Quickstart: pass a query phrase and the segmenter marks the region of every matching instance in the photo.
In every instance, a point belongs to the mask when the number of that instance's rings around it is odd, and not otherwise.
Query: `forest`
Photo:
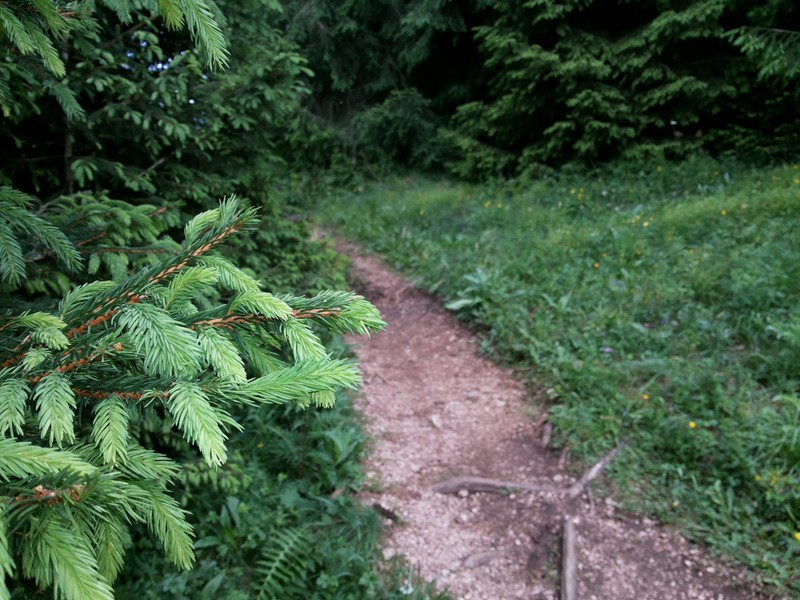
[[[555,445],[570,448],[578,470],[624,440],[627,447],[609,471],[611,489],[627,498],[628,509],[679,527],[687,536],[738,563],[777,595],[800,592],[800,188],[800,5],[791,0],[527,0],[521,3],[492,0],[0,0],[0,599],[53,597],[74,600],[122,598],[408,598],[409,565],[381,560],[381,517],[357,501],[367,440],[351,404],[361,375],[340,334],[368,335],[387,326],[369,299],[348,291],[346,261],[311,231],[321,226],[358,241],[413,277],[481,336],[484,354],[519,371],[553,418]],[[417,598],[447,597],[420,581]]]

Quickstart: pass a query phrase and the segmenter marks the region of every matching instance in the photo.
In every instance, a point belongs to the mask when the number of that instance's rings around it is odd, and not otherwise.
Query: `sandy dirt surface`
[[[542,444],[546,416],[537,414],[522,385],[510,374],[478,355],[475,337],[435,300],[393,273],[378,260],[362,255],[353,245],[341,244],[339,249],[351,257],[361,293],[377,305],[390,327],[370,339],[352,338],[365,377],[359,404],[373,442],[367,469],[372,483],[360,496],[363,503],[376,507],[386,518],[385,558],[401,555],[418,568],[422,578],[433,581],[457,600],[560,599],[564,518],[572,517],[577,525],[578,598],[602,600],[688,599],[709,600],[771,598],[747,582],[746,577],[671,530],[647,519],[620,513],[613,498],[593,500],[585,493],[571,500],[559,492],[576,482],[559,464],[558,455]],[[446,494],[434,492],[433,486],[457,476],[481,477],[553,488],[554,492],[477,493],[462,489]]]

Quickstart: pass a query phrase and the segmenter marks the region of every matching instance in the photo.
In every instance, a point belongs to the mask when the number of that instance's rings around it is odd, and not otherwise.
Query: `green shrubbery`
[[[800,528],[798,390],[800,368],[798,272],[800,245],[795,234],[800,223],[800,170],[796,164],[755,171],[699,158],[681,165],[654,163],[640,167],[607,167],[589,175],[563,170],[538,182],[475,187],[443,181],[407,179],[377,184],[358,194],[347,193],[325,203],[326,219],[420,278],[428,288],[444,296],[450,307],[480,330],[486,352],[522,370],[547,403],[561,443],[585,460],[628,438],[630,445],[610,469],[629,507],[642,507],[755,568],[771,583],[796,587]]]
[[[324,413],[297,407],[331,407],[335,390],[356,384],[359,374],[351,361],[332,356],[332,335],[353,328],[363,333],[383,326],[373,306],[352,294],[320,291],[343,283],[342,262],[326,245],[308,241],[308,228],[290,200],[278,203],[272,189],[280,162],[273,141],[306,90],[304,60],[271,24],[281,10],[279,3],[247,2],[230,5],[224,20],[213,3],[110,0],[98,3],[12,3],[0,8],[0,137],[0,299],[0,598],[54,597],[80,599],[123,597],[186,598],[391,598],[400,588],[401,567],[384,578],[377,572],[377,517],[350,499],[360,480],[358,461],[364,438],[346,405]],[[217,200],[238,191],[249,201]],[[201,50],[195,49],[181,26],[186,25]],[[188,214],[202,213],[181,230]],[[263,291],[262,285],[285,293],[280,296]]]

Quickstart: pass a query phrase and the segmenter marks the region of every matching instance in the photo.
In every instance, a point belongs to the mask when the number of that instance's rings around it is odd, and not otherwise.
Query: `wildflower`
[[[600,264],[599,262],[595,262],[593,265],[593,266],[595,269],[599,268]]]
[[[695,429],[696,427],[696,423],[694,421],[690,421],[689,424],[689,428],[691,429]]]
[[[263,448],[264,445],[262,441],[258,442],[257,447],[258,449]]]
[[[648,400],[650,399],[650,395],[646,393],[642,394],[642,399],[644,400]]]
[[[613,352],[613,349],[609,346],[606,346],[602,347],[601,351],[606,354],[609,354]]]
[[[761,480],[761,479],[760,475],[756,474],[754,477],[754,480],[757,482]]]
[[[800,541],[800,532],[796,532],[794,535],[795,539],[799,541]]]
[[[721,217],[722,216],[726,216],[727,215],[727,211],[724,209],[723,208],[720,212]]]

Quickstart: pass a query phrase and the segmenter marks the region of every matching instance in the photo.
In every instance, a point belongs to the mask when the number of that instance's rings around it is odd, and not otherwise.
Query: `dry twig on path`
[[[586,470],[580,478],[572,485],[566,488],[546,485],[538,485],[516,482],[511,482],[480,477],[456,477],[435,485],[431,488],[436,492],[444,494],[452,494],[465,490],[469,492],[504,493],[519,491],[526,491],[534,493],[551,493],[573,499],[581,495],[586,489],[589,484],[601,474],[603,470],[627,444],[624,440],[590,468]]]
[[[561,600],[578,600],[578,579],[577,575],[578,565],[576,546],[576,534],[575,523],[571,516],[564,519],[563,536]]]

